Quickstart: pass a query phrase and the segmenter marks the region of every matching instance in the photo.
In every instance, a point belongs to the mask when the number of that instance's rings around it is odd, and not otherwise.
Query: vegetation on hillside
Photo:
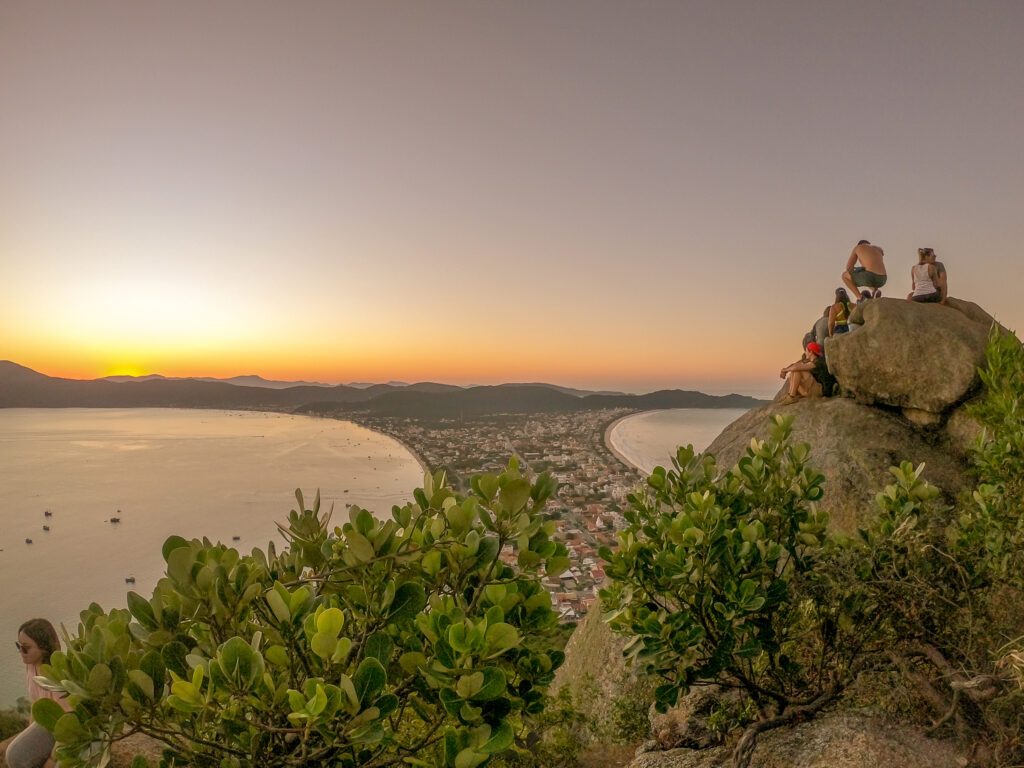
[[[149,599],[130,592],[127,610],[104,611],[94,604],[82,614],[78,632],[42,671],[56,687],[69,692],[74,709],[66,715],[50,700],[36,702],[32,716],[56,735],[61,766],[101,765],[112,741],[140,731],[167,744],[163,766],[365,766],[410,765],[474,768],[509,748],[544,705],[544,692],[563,656],[551,646],[558,619],[536,573],[542,566],[557,573],[569,566],[564,546],[550,540],[554,525],[539,514],[556,486],[546,474],[531,483],[512,462],[504,474],[476,476],[472,494],[463,498],[444,485],[443,473],[427,477],[414,502],[393,510],[392,520],[378,520],[365,510],[353,507],[344,526],[331,528],[317,501],[307,509],[300,494],[283,532],[289,545],[280,554],[273,547],[244,556],[221,544],[171,537],[162,548],[168,571]],[[517,547],[518,568],[501,561],[502,550],[511,543]]]
[[[891,470],[895,481],[877,496],[875,518],[852,538],[829,531],[826,515],[817,507],[825,478],[808,465],[809,446],[790,441],[791,419],[776,417],[767,441],[755,440],[736,466],[722,473],[713,458],[681,447],[671,469],[656,468],[644,491],[633,495],[617,551],[603,551],[612,583],[601,594],[612,628],[631,637],[625,651],[629,660],[660,680],[654,698],[663,712],[694,686],[715,684],[737,691],[754,705],[758,716],[745,726],[732,755],[736,766],[747,766],[759,733],[812,715],[838,700],[868,670],[895,670],[932,714],[932,730],[949,729],[969,743],[981,745],[996,764],[1014,764],[1024,758],[1024,696],[1020,683],[1024,622],[1020,609],[1024,592],[1024,402],[1024,350],[1013,335],[993,333],[988,352],[984,395],[972,411],[985,430],[973,454],[977,487],[954,507],[940,503],[938,490],[924,479],[925,467],[904,463]]]

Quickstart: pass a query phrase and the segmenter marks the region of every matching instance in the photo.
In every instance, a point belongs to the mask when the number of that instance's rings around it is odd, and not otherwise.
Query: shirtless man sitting
[[[841,279],[854,295],[860,295],[863,288],[870,289],[874,298],[881,295],[880,288],[886,284],[887,276],[883,259],[884,253],[882,249],[866,240],[860,240],[851,253]]]

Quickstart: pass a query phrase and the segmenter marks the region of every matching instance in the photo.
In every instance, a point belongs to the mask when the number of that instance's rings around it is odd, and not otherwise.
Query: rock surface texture
[[[915,464],[926,463],[924,477],[951,499],[964,487],[966,464],[963,455],[950,449],[942,438],[925,434],[893,412],[861,404],[847,397],[802,399],[790,405],[771,404],[748,412],[726,428],[707,449],[724,469],[732,466],[743,456],[752,438],[766,439],[771,418],[777,415],[794,415],[793,440],[811,444],[810,464],[826,476],[825,495],[821,503],[831,514],[833,527],[852,533],[865,515],[871,512],[874,496],[893,480],[888,468],[905,460]]]
[[[853,714],[833,713],[799,725],[794,728],[768,732],[760,738],[751,762],[751,768],[886,768],[957,768],[965,764],[956,746],[949,742],[928,738],[920,728],[895,726],[884,720]],[[724,768],[730,764],[731,750],[725,746],[702,750],[678,749],[638,754],[629,768]]]
[[[939,415],[967,397],[979,384],[977,369],[983,362],[988,335],[994,320],[973,303],[951,299],[949,305],[923,304],[893,299],[876,299],[856,308],[864,324],[854,332],[828,339],[825,346],[826,359],[843,392],[866,404],[905,408]]]

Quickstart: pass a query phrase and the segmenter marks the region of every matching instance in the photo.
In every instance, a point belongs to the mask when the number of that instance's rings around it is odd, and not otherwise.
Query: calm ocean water
[[[268,413],[167,409],[0,409],[0,638],[7,640],[0,658],[0,706],[10,705],[24,693],[24,668],[13,645],[20,622],[38,615],[76,628],[78,612],[94,600],[106,608],[123,606],[129,588],[148,596],[162,572],[161,544],[171,534],[220,540],[246,552],[279,538],[274,525],[296,506],[293,489],[301,487],[309,505],[320,488],[323,509],[335,504],[335,520],[345,520],[345,503],[354,503],[384,515],[412,498],[412,490],[422,483],[422,471],[413,456],[395,440],[347,422]],[[120,511],[120,524],[107,522]],[[126,576],[135,576],[135,585],[126,585]]]
[[[614,425],[609,435],[611,447],[632,464],[649,473],[658,465],[669,467],[678,447],[682,445],[692,444],[697,451],[702,451],[720,434],[723,429],[747,411],[743,409],[671,409],[667,410],[645,412],[624,418]]]

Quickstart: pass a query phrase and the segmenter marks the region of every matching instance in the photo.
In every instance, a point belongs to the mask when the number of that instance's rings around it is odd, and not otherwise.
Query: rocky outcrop
[[[707,449],[724,472],[743,456],[752,438],[766,439],[772,416],[793,415],[793,439],[811,445],[809,464],[827,476],[822,504],[830,513],[833,527],[851,533],[874,512],[873,497],[893,480],[888,468],[903,461],[925,465],[924,476],[952,502],[968,482],[968,452],[981,430],[967,410],[982,388],[979,374],[994,319],[975,303],[950,298],[947,305],[926,305],[891,299],[872,300],[857,307],[850,320],[859,326],[851,333],[826,341],[826,358],[839,383],[840,396],[826,399],[801,399],[786,405],[778,401],[748,412],[727,427]],[[966,764],[964,753],[953,743],[928,738],[920,728],[856,712],[837,710],[804,723],[761,734],[750,765],[756,768],[799,766],[817,768],[876,768],[880,766],[957,766]],[[731,763],[731,744],[720,746],[706,716],[717,706],[713,689],[692,692],[666,715],[651,714],[651,738],[630,768],[711,768]],[[575,634],[568,648],[566,669],[591,669],[600,695],[611,695],[625,677],[624,665],[618,653],[623,641],[592,625],[593,611],[577,632],[585,632],[588,663],[583,666],[573,659]]]
[[[551,693],[556,694],[564,688],[568,688],[575,706],[599,729],[604,728],[610,720],[614,701],[626,690],[635,685],[636,677],[632,669],[626,668],[622,654],[627,639],[623,636],[614,634],[603,619],[600,601],[594,603],[582,621],[573,632],[565,648],[566,658],[562,666],[557,670]]]
[[[873,497],[893,480],[888,468],[904,460],[926,464],[925,478],[938,487],[951,499],[964,487],[966,464],[962,454],[952,451],[943,439],[923,432],[906,422],[897,412],[870,407],[846,397],[803,399],[789,405],[773,404],[750,411],[728,426],[707,449],[724,469],[732,466],[744,455],[752,437],[767,438],[771,418],[778,414],[794,416],[793,440],[811,445],[810,465],[826,475],[825,496],[820,504],[829,511],[834,527],[851,533],[871,510]]]
[[[716,685],[695,687],[679,701],[677,705],[665,713],[658,713],[653,703],[649,711],[651,741],[648,746],[661,750],[670,750],[678,748],[703,749],[720,745],[724,739],[724,734],[710,726],[709,719],[715,710],[731,704],[740,704],[743,695],[735,689],[723,689]]]
[[[988,336],[994,320],[974,303],[951,299],[949,305],[923,304],[893,299],[879,299],[861,304],[856,311],[863,324],[853,332],[828,339],[825,346],[826,359],[843,392],[865,404],[904,408],[935,415],[942,414],[967,397],[979,384],[978,369],[983,363]],[[918,423],[929,421],[928,417],[913,413]]]
[[[959,749],[951,742],[928,738],[920,728],[894,725],[890,721],[856,714],[831,713],[789,729],[766,732],[759,740],[751,761],[751,768],[878,768],[893,766],[904,768],[958,768],[966,763]],[[639,753],[629,768],[725,768],[730,763],[731,749],[726,746],[702,750],[680,749]]]

